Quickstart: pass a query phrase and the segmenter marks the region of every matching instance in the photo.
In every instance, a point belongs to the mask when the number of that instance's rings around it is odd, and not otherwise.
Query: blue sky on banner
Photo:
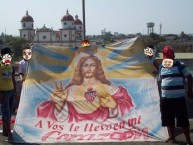
[[[155,22],[154,32],[160,34],[160,24],[162,24],[162,34],[179,34],[183,31],[187,34],[193,34],[193,15],[191,15],[192,11],[193,1],[189,0],[149,0],[142,1],[142,0],[100,0],[85,0],[86,14],[86,31],[87,35],[96,35],[101,34],[101,30],[105,29],[106,27],[106,31],[117,32],[125,34],[131,34],[139,32],[143,34],[147,34],[147,28],[146,24],[149,22]],[[15,1],[11,0],[0,0],[1,10],[0,8],[1,18],[0,29],[0,33],[5,33],[9,35],[19,36],[19,30],[21,26],[20,22],[22,17],[26,14],[26,10],[28,10],[30,15],[34,18],[34,28],[41,28],[44,24],[49,28],[53,27],[54,30],[57,30],[61,28],[61,24],[60,20],[66,13],[67,8],[72,16],[78,15],[82,21],[82,0],[19,0]]]

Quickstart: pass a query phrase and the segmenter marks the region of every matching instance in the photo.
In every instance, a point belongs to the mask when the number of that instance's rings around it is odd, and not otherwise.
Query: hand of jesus
[[[56,103],[55,104],[55,106],[58,112],[61,112],[65,104],[67,98],[67,94],[62,87],[62,82],[58,82],[60,83],[58,85],[55,81],[54,84],[54,88],[52,92],[50,97],[52,102]]]
[[[115,101],[110,94],[104,92],[104,91],[101,90],[96,92],[96,96],[100,97],[99,98],[99,102],[101,106],[106,107],[112,108],[116,108],[117,105]]]

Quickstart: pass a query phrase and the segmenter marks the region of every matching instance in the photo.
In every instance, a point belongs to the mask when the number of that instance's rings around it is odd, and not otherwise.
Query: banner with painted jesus
[[[33,45],[32,50],[33,55],[30,61],[26,80],[23,85],[21,98],[13,134],[13,140],[17,143],[54,143],[77,142],[113,142],[150,141],[164,141],[168,136],[166,129],[161,126],[161,121],[159,105],[159,96],[157,82],[152,73],[153,68],[145,56],[144,51],[145,46],[140,38],[129,39],[104,47],[92,46],[75,48]]]

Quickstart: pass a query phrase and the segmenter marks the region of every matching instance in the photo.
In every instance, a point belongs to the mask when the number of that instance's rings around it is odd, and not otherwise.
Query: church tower
[[[74,23],[74,27],[76,30],[76,40],[80,40],[81,42],[83,39],[83,24],[81,20],[79,18],[78,20],[78,15],[76,15],[75,18]]]
[[[26,11],[26,15],[22,17],[21,22],[21,29],[19,29],[20,33],[20,38],[24,38],[29,41],[32,42],[33,42],[34,36],[35,35],[34,22],[33,18],[28,14],[28,11]]]
[[[61,26],[62,26],[60,30],[61,32],[61,41],[71,41],[69,42],[75,41],[75,33],[76,31],[74,27],[74,20],[73,16],[69,14],[68,10],[67,9],[66,15],[63,16],[61,20]]]

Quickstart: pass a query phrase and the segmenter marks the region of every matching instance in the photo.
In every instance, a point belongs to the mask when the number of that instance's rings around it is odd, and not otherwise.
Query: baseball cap
[[[11,54],[11,49],[8,47],[4,47],[6,48],[1,49],[1,54],[2,56],[6,54]]]
[[[174,59],[174,51],[171,46],[168,46],[164,47],[162,52],[163,54],[163,59]]]

